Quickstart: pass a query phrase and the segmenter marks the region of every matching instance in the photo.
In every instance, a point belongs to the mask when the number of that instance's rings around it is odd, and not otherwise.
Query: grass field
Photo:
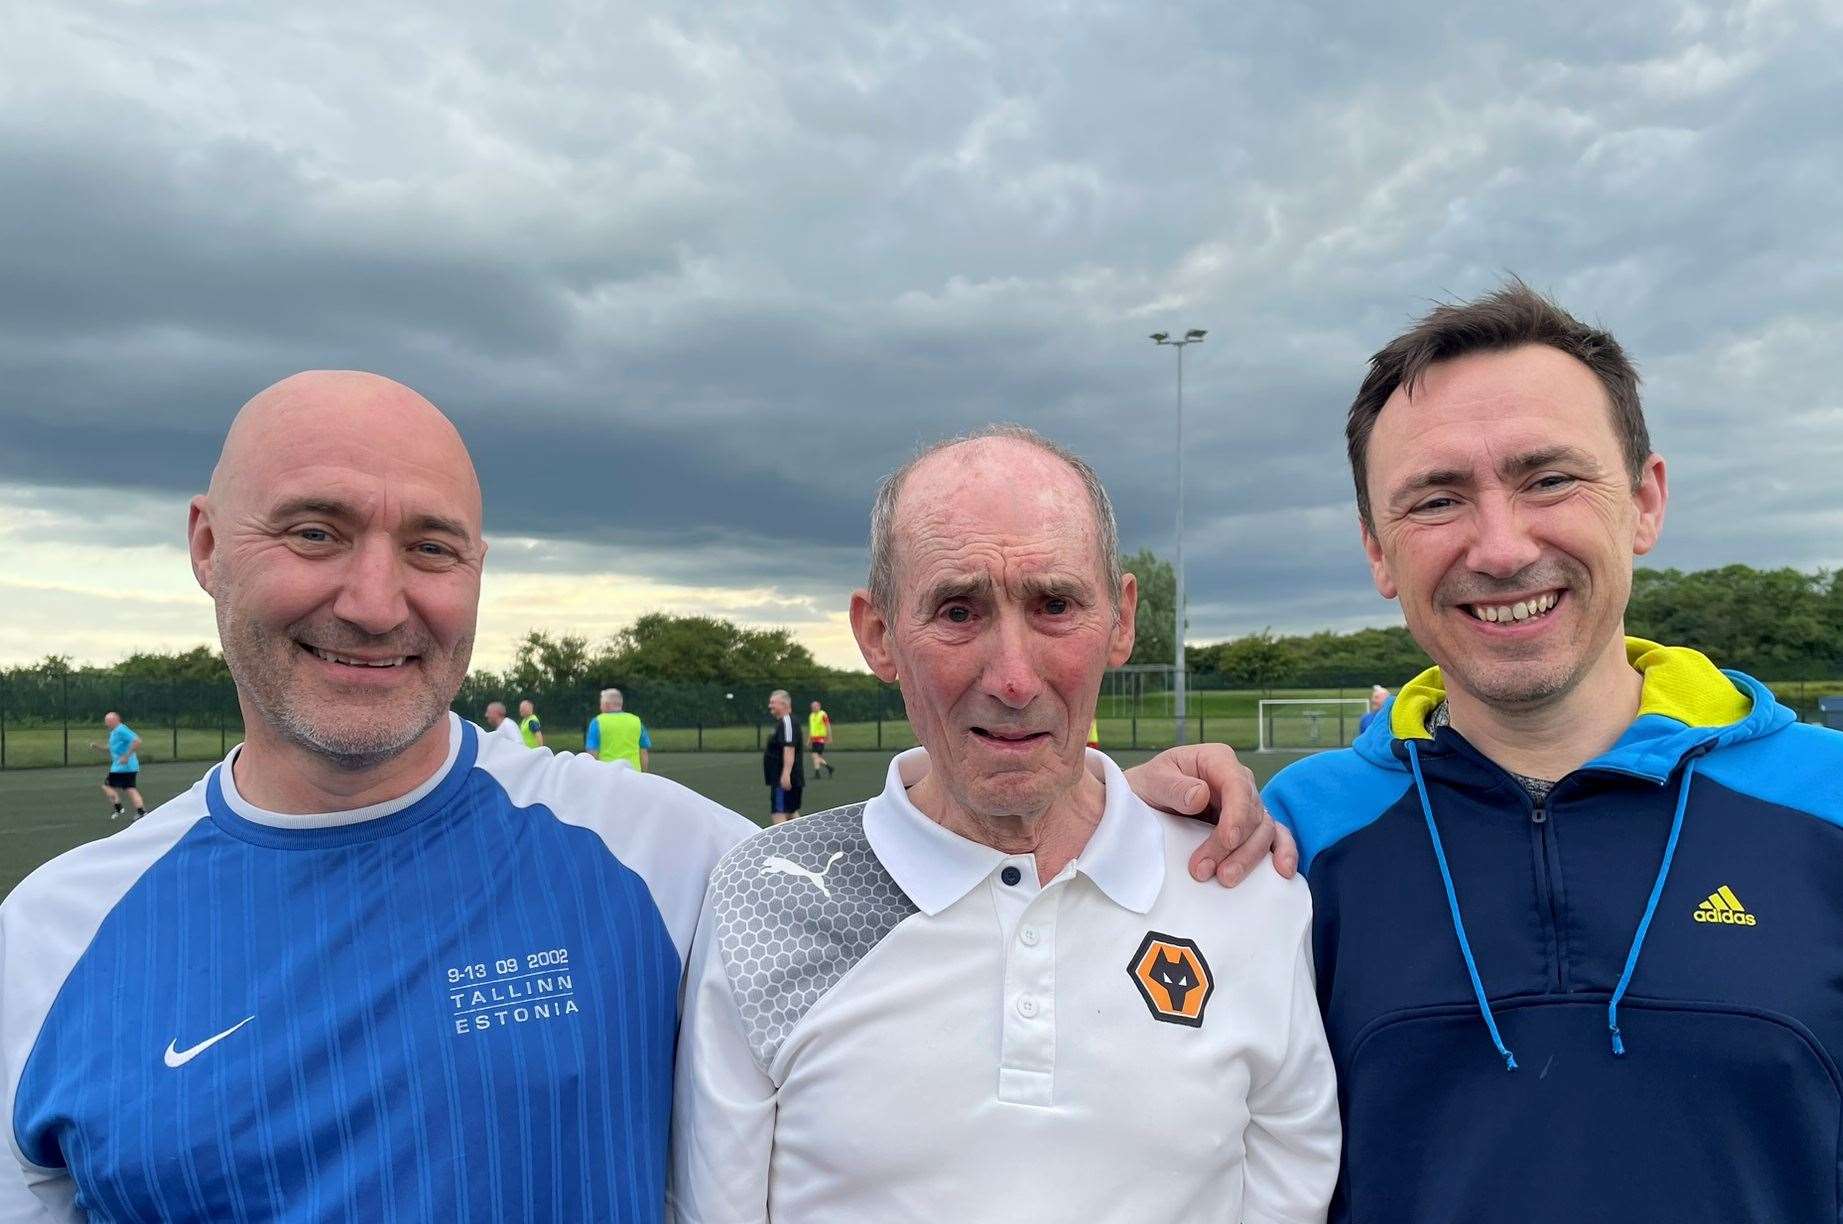
[[[61,726],[5,727],[2,766],[6,769],[103,764],[106,754],[88,745],[105,737],[100,725],[72,725],[67,734]],[[1247,750],[1256,745],[1256,712],[1261,692],[1205,690],[1191,693],[1187,704],[1188,741],[1217,740]],[[1167,694],[1145,694],[1136,718],[1125,698],[1102,695],[1098,721],[1102,743],[1111,749],[1162,748],[1173,743],[1175,728]],[[178,728],[129,718],[143,742],[139,755],[144,765],[175,761],[214,761],[242,737],[238,724]],[[746,722],[698,727],[649,728],[655,749],[666,753],[759,751],[767,724]],[[845,750],[890,752],[914,746],[913,734],[905,720],[895,716],[878,722],[834,722],[832,746]],[[580,751],[588,711],[544,711],[547,745],[557,750]],[[1355,690],[1302,689],[1272,691],[1272,697],[1361,697]],[[478,722],[479,712],[462,711]]]
[[[70,848],[120,830],[124,825],[108,818],[109,808],[98,785],[105,771],[100,758],[93,766],[0,771],[0,897],[43,862]],[[753,752],[659,753],[651,757],[657,772],[674,779],[760,823],[766,823],[767,792],[761,781],[760,756]],[[808,812],[867,798],[881,789],[891,752],[845,752],[829,757],[839,772],[826,780],[808,780],[805,797]],[[201,777],[205,767],[195,762],[144,764],[140,787],[151,808],[181,793]],[[1288,754],[1246,755],[1246,761],[1262,780],[1293,757]],[[1123,765],[1137,764],[1151,753],[1117,752],[1112,755]]]

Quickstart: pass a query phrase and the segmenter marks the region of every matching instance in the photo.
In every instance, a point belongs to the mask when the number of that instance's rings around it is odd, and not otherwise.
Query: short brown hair
[[[1398,387],[1412,392],[1431,365],[1477,352],[1505,351],[1531,344],[1548,345],[1578,360],[1594,374],[1606,391],[1630,478],[1636,488],[1652,448],[1639,397],[1640,375],[1611,333],[1583,324],[1554,302],[1513,276],[1497,290],[1474,301],[1439,305],[1370,358],[1370,368],[1349,410],[1346,432],[1348,449],[1360,516],[1366,528],[1374,528],[1367,488],[1367,445],[1377,417]]]

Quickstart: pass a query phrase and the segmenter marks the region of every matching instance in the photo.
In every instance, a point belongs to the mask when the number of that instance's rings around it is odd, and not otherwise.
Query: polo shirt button
[[[1035,947],[1039,941],[1039,934],[1036,928],[1032,926],[1026,926],[1021,929],[1019,936],[1022,942],[1027,946]]]
[[[1033,997],[1027,995],[1019,998],[1016,1006],[1019,1014],[1026,1019],[1033,1019],[1038,1013],[1038,1004]]]
[[[1022,877],[1020,871],[1015,865],[1006,865],[1001,872],[1001,879],[1004,884],[1010,886],[1018,885]]]

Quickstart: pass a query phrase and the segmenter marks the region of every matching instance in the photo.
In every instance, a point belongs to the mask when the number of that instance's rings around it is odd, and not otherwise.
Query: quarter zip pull
[[[1533,800],[1531,816],[1532,823],[1537,824],[1547,823],[1548,817],[1546,806],[1547,796],[1541,799]]]

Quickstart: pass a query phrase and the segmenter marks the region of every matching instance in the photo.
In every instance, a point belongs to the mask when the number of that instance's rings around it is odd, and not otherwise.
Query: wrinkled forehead
[[[932,455],[908,475],[893,515],[899,582],[931,581],[942,569],[1003,569],[1021,573],[1054,571],[1098,579],[1099,537],[1094,508],[1079,476],[1062,461],[1035,448],[1018,446],[975,449],[971,443]]]

